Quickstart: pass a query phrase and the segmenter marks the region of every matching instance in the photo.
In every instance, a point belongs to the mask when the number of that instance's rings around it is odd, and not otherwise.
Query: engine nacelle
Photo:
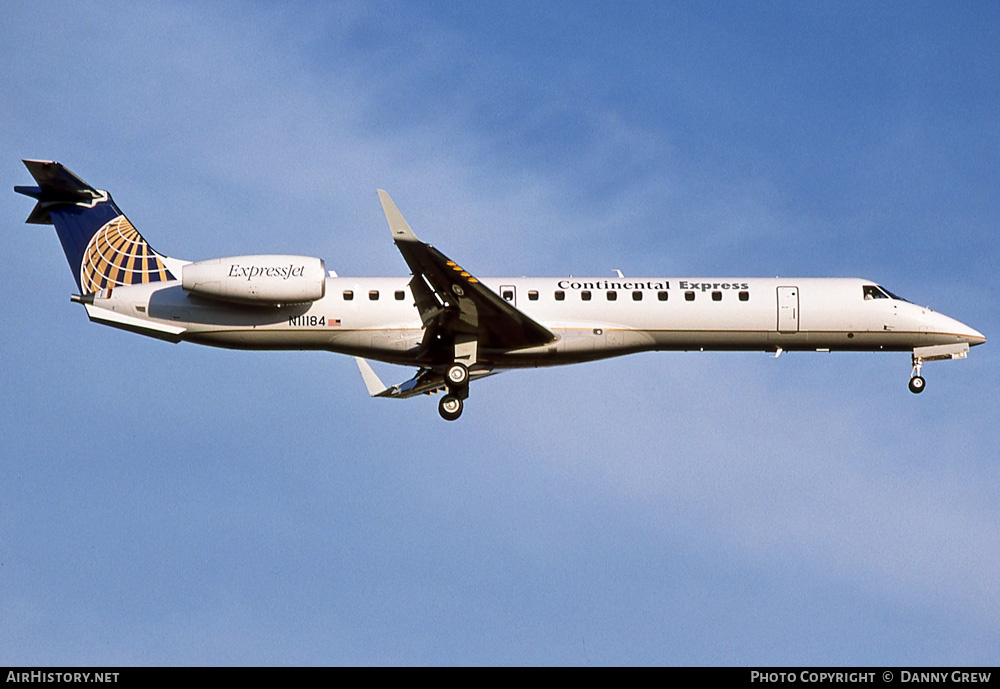
[[[182,288],[193,295],[215,299],[246,304],[273,305],[304,303],[318,300],[324,296],[326,272],[323,260],[311,257],[280,255],[259,255],[212,259],[184,265],[182,269]]]

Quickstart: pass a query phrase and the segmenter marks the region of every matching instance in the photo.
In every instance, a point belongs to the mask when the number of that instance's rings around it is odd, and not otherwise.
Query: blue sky
[[[1000,384],[993,341],[961,361],[927,365],[928,391],[909,394],[907,354],[662,353],[560,369],[505,373],[476,385],[460,423],[441,422],[433,400],[370,400],[351,359],[323,353],[249,353],[163,343],[92,325],[67,296],[76,289],[52,229],[22,224],[32,204],[9,191],[0,248],[5,271],[0,376],[0,664],[996,664],[1000,659],[1000,439],[995,392]],[[993,336],[1000,331],[993,288],[1000,251],[1000,8],[994,3],[309,3],[242,5],[151,3],[9,3],[1,27],[0,169],[9,186],[31,183],[20,158],[54,158],[114,198],[158,251],[187,260],[252,253],[314,254],[343,275],[402,275],[407,269],[390,242],[375,190],[387,188],[417,233],[479,275],[783,275],[868,277]],[[383,377],[404,380],[411,372],[381,365]]]

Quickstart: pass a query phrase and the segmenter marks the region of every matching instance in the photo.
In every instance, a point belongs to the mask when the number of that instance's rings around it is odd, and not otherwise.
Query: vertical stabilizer
[[[16,186],[14,191],[34,198],[37,202],[26,222],[34,224],[54,224],[75,279],[82,294],[90,294],[104,288],[119,285],[155,282],[175,279],[166,264],[165,258],[153,250],[117,206],[107,192],[95,189],[60,164],[52,161],[24,160],[25,165],[37,183],[37,187]]]

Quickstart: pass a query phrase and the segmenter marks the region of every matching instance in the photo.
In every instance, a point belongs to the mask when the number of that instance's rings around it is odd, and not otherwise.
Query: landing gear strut
[[[469,396],[470,366],[476,363],[478,342],[474,336],[463,336],[455,342],[453,363],[444,370],[444,379],[448,392],[439,403],[439,413],[444,420],[453,421],[459,418],[463,411],[464,401]]]
[[[965,359],[969,350],[968,341],[957,344],[935,345],[914,348],[912,356],[912,371],[908,389],[915,394],[922,392],[925,387],[925,382],[921,374],[921,368],[923,363],[930,361],[956,359]]]
[[[925,380],[920,374],[923,361],[915,352],[912,357],[912,366],[911,377],[908,384],[908,388],[912,393],[917,394],[921,393],[925,388]]]

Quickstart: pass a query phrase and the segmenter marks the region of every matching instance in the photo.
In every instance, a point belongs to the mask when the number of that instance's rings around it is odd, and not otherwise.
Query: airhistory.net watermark
[[[5,683],[117,683],[120,672],[62,672],[40,671],[12,671],[6,673]]]

